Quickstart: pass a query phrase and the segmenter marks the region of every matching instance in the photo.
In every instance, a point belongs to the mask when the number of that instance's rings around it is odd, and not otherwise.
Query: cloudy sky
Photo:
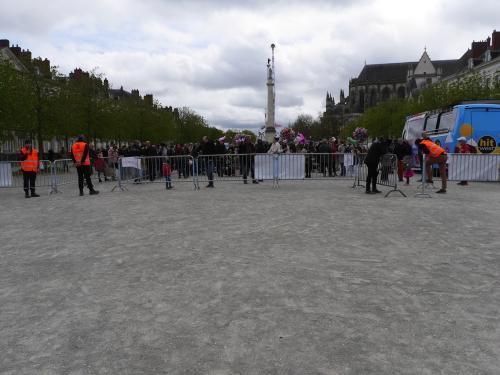
[[[286,125],[302,112],[316,116],[323,110],[326,91],[332,91],[337,101],[340,89],[347,90],[349,79],[358,75],[364,64],[418,60],[425,46],[432,60],[458,58],[470,45],[471,41],[485,39],[495,28],[500,29],[498,0],[310,0],[306,1],[222,0],[47,0],[0,0],[0,37],[31,50],[34,56],[46,57],[65,74],[77,67],[87,70],[97,68],[97,72],[104,74],[115,88],[139,89],[141,94],[152,93],[163,105],[179,107],[188,106],[205,117],[211,125],[223,128],[249,128],[256,131],[263,124],[266,101],[266,64],[272,42],[276,44],[277,123]]]

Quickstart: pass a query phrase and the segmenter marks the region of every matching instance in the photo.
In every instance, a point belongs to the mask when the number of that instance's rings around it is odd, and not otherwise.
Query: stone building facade
[[[378,103],[395,97],[406,98],[413,96],[418,90],[442,80],[450,80],[457,79],[471,73],[479,73],[490,79],[496,79],[496,75],[500,70],[500,32],[494,30],[491,38],[489,37],[484,41],[473,41],[471,47],[459,59],[451,60],[432,60],[425,49],[418,61],[386,64],[365,64],[358,77],[350,80],[348,104],[350,113],[362,113],[367,109],[374,106]]]

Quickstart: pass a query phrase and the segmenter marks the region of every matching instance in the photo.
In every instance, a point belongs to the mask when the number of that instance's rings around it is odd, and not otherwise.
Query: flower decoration
[[[368,136],[368,132],[366,128],[363,128],[359,127],[355,129],[353,133],[353,138],[358,141],[361,142],[363,142],[367,140]]]
[[[295,143],[297,144],[304,145],[305,143],[305,135],[304,137],[303,133],[299,133],[295,139]]]
[[[237,144],[239,144],[245,141],[245,136],[246,138],[245,134],[243,134],[239,133],[234,136],[234,142]]]
[[[295,133],[292,129],[288,128],[283,128],[280,133],[282,139],[286,140],[287,141],[293,140],[295,137]]]

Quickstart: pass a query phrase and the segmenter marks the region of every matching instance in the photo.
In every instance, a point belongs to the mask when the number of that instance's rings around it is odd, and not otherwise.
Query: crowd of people
[[[159,178],[165,178],[167,190],[172,188],[172,174],[176,173],[179,179],[203,175],[207,176],[209,188],[214,187],[214,173],[219,177],[241,177],[246,185],[249,176],[254,184],[260,183],[255,174],[255,154],[289,154],[298,153],[305,154],[305,178],[312,178],[314,173],[327,177],[345,176],[349,173],[348,168],[359,163],[366,163],[368,171],[366,186],[366,193],[378,193],[377,182],[378,166],[383,155],[389,153],[397,156],[397,175],[400,182],[405,180],[408,185],[413,172],[412,146],[405,140],[386,140],[379,138],[369,147],[350,139],[346,141],[333,138],[314,141],[304,139],[300,142],[288,141],[276,137],[271,144],[259,139],[253,143],[250,136],[244,136],[228,143],[224,137],[214,141],[205,137],[197,143],[174,144],[143,142],[135,141],[128,145],[118,146],[112,143],[105,147],[97,149],[80,136],[72,146],[70,155],[77,168],[80,193],[83,196],[83,187],[87,186],[91,194],[97,194],[93,187],[90,176],[95,170],[99,182],[119,179],[133,179],[136,183],[146,179],[153,181]],[[445,154],[429,140],[425,138],[416,142],[420,154],[430,153],[431,164],[426,163],[427,168],[436,163],[443,169]],[[34,191],[33,166],[27,160],[24,165],[26,195],[37,196]],[[126,175],[125,168],[119,168],[119,159],[128,157],[142,157],[142,165]],[[22,151],[23,159],[29,160],[31,149],[29,144]],[[457,151],[463,153],[469,152],[464,142],[460,142]],[[427,176],[428,181],[432,181],[432,174],[429,169]],[[446,183],[443,179],[442,193],[446,191]],[[367,154],[361,160],[360,154]]]
[[[250,136],[246,136],[228,143],[224,137],[214,141],[204,137],[200,142],[183,144],[154,144],[148,141],[144,142],[135,141],[129,145],[117,146],[115,144],[96,150],[91,146],[90,151],[91,162],[98,175],[99,182],[103,174],[104,180],[116,178],[116,174],[113,170],[118,168],[118,158],[123,157],[145,157],[146,167],[146,174],[134,180],[148,178],[151,182],[162,176],[162,159],[157,157],[169,158],[171,173],[177,173],[177,178],[189,178],[195,173],[206,174],[210,182],[208,187],[213,187],[213,178],[212,173],[216,173],[219,177],[241,175],[243,182],[246,183],[249,176],[255,185],[259,182],[255,177],[255,154],[277,153],[284,154],[294,153],[315,154],[306,158],[305,173],[307,178],[311,178],[312,172],[316,169],[325,176],[334,177],[338,174],[342,177],[346,175],[347,169],[343,162],[343,154],[360,154],[366,152],[366,146],[358,144],[354,144],[333,138],[316,141],[305,140],[303,144],[298,144],[277,138],[272,144],[260,139],[253,143]],[[210,155],[206,162],[192,166],[192,160],[205,155]]]
[[[206,137],[196,143],[179,144],[167,143],[154,144],[148,141],[143,142],[135,141],[128,145],[118,146],[114,144],[96,150],[90,145],[90,158],[93,168],[97,173],[99,181],[117,178],[118,163],[119,157],[145,157],[145,165],[143,173],[139,176],[133,176],[136,183],[146,179],[153,181],[164,176],[162,164],[166,157],[169,161],[169,178],[176,174],[178,178],[189,178],[195,174],[207,176],[209,183],[206,187],[213,187],[214,173],[219,177],[229,177],[240,176],[245,184],[249,177],[255,185],[259,182],[255,177],[255,154],[276,153],[284,154],[299,153],[305,154],[305,178],[312,178],[313,173],[321,174],[326,177],[345,176],[349,173],[349,166],[344,161],[344,155],[353,154],[352,165],[358,162],[356,155],[363,154],[368,151],[367,146],[361,143],[339,140],[334,137],[317,141],[308,140],[298,143],[277,138],[271,143],[259,139],[253,143],[250,136],[246,136],[227,143],[224,137],[212,141]],[[384,140],[384,151],[396,154],[398,161],[397,173],[400,182],[406,177],[408,183],[413,172],[412,149],[406,140]],[[211,156],[202,163],[197,163],[196,159],[201,156]]]

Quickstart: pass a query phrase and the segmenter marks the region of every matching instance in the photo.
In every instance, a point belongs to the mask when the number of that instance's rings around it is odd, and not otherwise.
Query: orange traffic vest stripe
[[[87,155],[84,161],[82,161],[82,159],[86,144],[85,142],[75,142],[72,146],[72,151],[74,158],[77,162],[81,162],[82,166],[83,165],[91,166],[90,161],[89,153],[87,153]]]
[[[425,145],[429,151],[429,157],[434,158],[435,158],[445,153],[445,150],[431,141],[429,140],[422,140],[421,143]]]
[[[38,152],[39,151],[34,148],[33,147],[31,153],[28,153],[28,151],[24,146],[21,150],[21,153],[26,156],[26,159],[21,162],[21,170],[25,172],[38,172],[39,168],[39,156]]]

